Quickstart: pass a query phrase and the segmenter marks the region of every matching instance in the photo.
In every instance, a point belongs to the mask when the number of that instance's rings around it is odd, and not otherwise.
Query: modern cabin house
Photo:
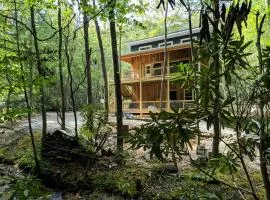
[[[172,107],[185,108],[194,107],[193,98],[194,98],[193,91],[182,87],[176,84],[171,81],[171,74],[177,71],[177,66],[181,63],[189,63],[191,58],[191,51],[189,30],[174,32],[167,35],[167,65],[164,69],[165,76],[162,82],[162,74],[164,62],[164,35],[135,41],[128,43],[130,49],[130,53],[121,56],[120,60],[129,64],[131,69],[127,73],[123,73],[121,77],[121,90],[123,102],[123,113],[129,113],[141,115],[150,113],[148,111],[158,112],[160,109],[160,103],[161,83],[163,83],[163,97],[161,109],[170,111]],[[192,31],[194,40],[199,39],[200,28],[196,28]],[[110,112],[115,112],[116,104],[114,99],[110,99]],[[110,81],[111,86],[115,83]]]

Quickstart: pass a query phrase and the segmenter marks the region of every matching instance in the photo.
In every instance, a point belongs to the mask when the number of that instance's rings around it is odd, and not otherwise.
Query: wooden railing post
[[[183,100],[183,110],[185,107],[185,100]]]
[[[140,106],[140,118],[142,118],[142,82],[140,79],[140,104],[139,102]]]
[[[170,81],[168,77],[167,82],[167,106],[166,104],[167,111],[170,111]]]

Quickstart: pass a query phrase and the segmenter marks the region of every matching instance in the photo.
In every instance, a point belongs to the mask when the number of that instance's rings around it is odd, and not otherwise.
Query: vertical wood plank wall
[[[145,77],[145,67],[147,64],[151,64],[159,62],[163,64],[164,58],[164,52],[153,53],[149,53],[144,55],[134,55],[131,59],[131,70],[135,77],[141,77],[138,81],[127,84],[132,90],[132,94],[130,100],[135,102],[139,102],[140,116],[142,116],[142,111],[143,101],[159,101],[160,97],[161,81],[159,80],[153,81],[149,78]],[[164,80],[163,101],[167,102],[166,106],[168,110],[170,107],[170,91],[177,91],[177,97],[176,95],[177,100],[184,100],[184,89],[178,85],[171,83],[169,79]],[[168,51],[168,55],[166,71],[170,74],[170,62],[185,60],[190,60],[191,53],[189,48],[185,49],[179,49]]]

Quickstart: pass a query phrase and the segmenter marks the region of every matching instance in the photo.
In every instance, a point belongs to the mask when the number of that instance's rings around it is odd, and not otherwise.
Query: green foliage
[[[12,143],[8,146],[1,149],[0,152],[0,160],[2,160],[5,162],[12,163],[19,166],[20,168],[24,168],[34,170],[35,168],[35,162],[34,162],[32,146],[30,137],[26,135],[27,136],[25,136],[19,140]],[[41,134],[36,132],[35,137],[36,147],[38,155],[39,156],[40,156],[41,138]]]
[[[80,131],[82,136],[87,140],[87,144],[90,149],[91,150],[96,153],[100,151],[103,147],[105,143],[112,131],[112,129],[107,123],[104,119],[105,114],[104,109],[98,106],[88,105],[83,108],[83,109],[81,113],[83,117],[84,121],[84,122]]]
[[[0,198],[4,200],[20,199],[21,200],[38,199],[36,198],[43,199],[50,199],[50,194],[51,192],[42,185],[39,180],[34,179],[28,176],[23,176],[19,177],[13,176],[5,176],[7,177],[3,177],[6,184],[5,190],[2,193],[0,190]]]
[[[131,148],[135,148],[135,149],[143,147],[144,150],[149,149],[151,155],[155,155],[159,160],[163,160],[171,155],[175,165],[176,165],[177,159],[181,158],[181,154],[186,150],[187,146],[191,147],[190,140],[195,136],[198,131],[196,128],[194,121],[196,112],[190,110],[182,110],[174,109],[173,113],[162,111],[158,114],[150,113],[150,116],[153,122],[145,124],[140,127],[135,129],[135,133],[130,136]]]
[[[195,73],[194,69],[191,68],[189,64],[185,64],[181,63],[176,67],[178,68],[178,72],[172,74],[171,81],[176,84],[180,84],[182,88],[192,88],[190,87],[194,86],[194,73]]]
[[[220,157],[212,158],[210,161],[211,164],[214,169],[214,171],[220,172],[221,173],[225,173],[232,174],[238,171],[238,170],[240,166],[238,163],[238,158],[233,152],[229,151],[228,151],[227,155],[221,155]]]
[[[109,171],[97,172],[93,177],[94,181],[94,185],[100,190],[106,191],[109,192],[120,193],[120,194],[125,196],[132,197],[137,194],[136,182],[139,178],[143,185],[147,178],[148,170],[146,170],[142,168],[130,167],[132,168],[126,167],[125,168],[121,168],[113,171]]]

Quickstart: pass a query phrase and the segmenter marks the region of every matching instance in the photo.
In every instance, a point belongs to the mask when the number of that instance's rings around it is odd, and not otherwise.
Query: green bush
[[[33,150],[31,140],[31,138],[27,135],[25,136],[19,140],[14,142],[8,146],[4,148],[0,149],[0,159],[6,162],[12,163],[19,166],[21,168],[25,168],[34,169],[35,165],[33,155]],[[34,133],[36,148],[38,155],[38,157],[40,157],[41,139],[41,134],[39,133]]]
[[[131,135],[129,141],[132,145],[131,148],[137,149],[139,148],[150,149],[150,155],[155,155],[158,159],[162,161],[170,157],[171,157],[176,166],[177,161],[186,150],[188,146],[192,148],[190,141],[195,136],[198,131],[196,128],[195,119],[194,121],[196,112],[189,110],[182,110],[174,109],[173,113],[162,111],[159,113],[150,113],[150,115],[152,122],[147,123],[135,129],[135,134]]]
[[[50,197],[51,191],[47,189],[43,186],[42,185],[39,180],[34,179],[28,176],[13,177],[11,176],[9,177],[5,177],[6,182],[5,189],[4,191],[0,191],[0,199],[4,199],[8,200],[15,199],[23,200],[36,199],[50,199]]]
[[[86,139],[88,148],[95,153],[99,152],[103,147],[111,132],[112,132],[112,128],[109,127],[107,123],[104,119],[105,113],[103,109],[101,107],[97,106],[90,105],[86,105],[82,110],[81,115],[82,113],[83,119],[83,124],[81,129],[80,132],[84,139]]]

